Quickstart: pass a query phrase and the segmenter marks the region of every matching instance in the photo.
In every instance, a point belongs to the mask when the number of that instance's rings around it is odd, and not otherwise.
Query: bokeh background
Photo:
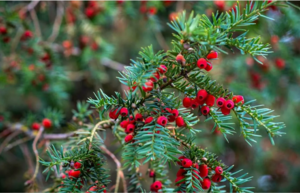
[[[235,1],[82,1],[20,1],[0,1],[0,174],[0,192],[14,192],[33,191],[24,186],[24,182],[30,178],[34,170],[35,162],[31,146],[33,140],[29,139],[19,144],[13,144],[25,138],[25,134],[11,131],[5,125],[18,122],[28,126],[45,112],[62,112],[63,123],[61,128],[50,132],[59,133],[68,132],[67,121],[73,118],[72,109],[76,107],[77,101],[84,101],[100,88],[109,95],[125,89],[115,77],[130,61],[136,57],[141,47],[152,45],[156,51],[166,50],[171,46],[172,32],[167,23],[176,18],[177,13],[184,11],[210,15],[217,11],[228,11],[235,5]],[[215,61],[214,69],[209,73],[221,84],[249,100],[254,99],[274,110],[274,114],[280,115],[279,119],[287,124],[286,135],[275,139],[276,146],[272,146],[267,137],[259,139],[251,148],[239,134],[229,137],[229,144],[220,133],[211,132],[213,125],[203,122],[197,126],[203,130],[195,140],[198,144],[217,154],[228,165],[235,165],[237,169],[243,169],[254,178],[248,185],[255,187],[255,191],[300,192],[300,139],[300,123],[299,119],[300,107],[300,11],[293,8],[272,7],[265,15],[275,19],[273,21],[262,18],[249,28],[249,36],[260,36],[263,41],[271,44],[273,52],[266,58],[259,58],[263,65],[256,62],[250,57],[242,54],[237,50],[233,50],[231,55],[219,54],[219,60]],[[45,182],[45,176],[39,173],[36,190],[40,191],[50,186],[53,181]],[[120,146],[112,143],[113,137],[109,132],[106,141],[113,152]],[[45,149],[50,142],[44,141],[38,146],[42,157],[46,156]],[[115,181],[115,164],[108,158],[111,171],[111,179]],[[59,145],[63,142],[54,142]],[[171,176],[176,175],[170,171]],[[241,2],[242,7],[246,2]],[[296,6],[300,3],[295,1]]]

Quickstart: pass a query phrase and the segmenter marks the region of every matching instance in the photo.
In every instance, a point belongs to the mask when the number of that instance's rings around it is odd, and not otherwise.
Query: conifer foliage
[[[151,46],[142,49],[137,59],[131,61],[131,65],[121,72],[118,78],[120,82],[128,87],[123,98],[121,93],[116,92],[116,96],[108,96],[100,90],[96,93],[94,98],[89,98],[88,102],[99,112],[100,121],[94,125],[82,125],[82,128],[74,133],[73,138],[59,152],[54,146],[48,150],[51,161],[40,160],[46,168],[48,178],[53,170],[62,175],[62,181],[53,188],[63,192],[80,192],[83,185],[88,184],[88,192],[107,192],[108,176],[102,149],[104,136],[100,136],[105,130],[111,129],[116,138],[122,145],[122,168],[129,174],[126,183],[130,192],[143,192],[149,190],[153,192],[197,192],[202,191],[223,192],[227,189],[231,192],[251,192],[251,188],[243,184],[252,179],[246,174],[240,174],[241,170],[232,173],[233,166],[227,166],[219,160],[215,154],[199,147],[194,142],[196,134],[202,131],[194,127],[203,120],[215,122],[212,131],[218,130],[226,137],[237,133],[233,126],[233,120],[238,119],[241,135],[249,145],[264,133],[268,136],[274,145],[274,138],[283,135],[284,124],[273,120],[276,116],[271,115],[272,110],[258,105],[253,105],[254,101],[248,101],[237,93],[233,93],[212,79],[207,71],[213,70],[214,61],[221,54],[231,54],[231,50],[238,49],[243,54],[249,54],[256,60],[256,56],[266,56],[270,53],[269,44],[261,43],[258,37],[254,38],[247,37],[246,27],[253,24],[260,17],[267,18],[263,14],[271,6],[286,6],[283,2],[251,1],[242,11],[238,3],[230,12],[212,14],[212,21],[205,15],[191,14],[187,16],[185,11],[168,25],[174,30],[173,50],[155,52]],[[175,183],[169,180],[168,170],[174,167],[178,170]],[[148,176],[142,176],[139,166],[147,164],[149,168]],[[150,187],[141,187],[141,178],[153,180]],[[235,31],[245,31],[241,36],[234,36]]]

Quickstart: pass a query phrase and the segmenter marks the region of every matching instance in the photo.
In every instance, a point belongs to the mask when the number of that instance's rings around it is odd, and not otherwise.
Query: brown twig
[[[176,11],[177,13],[183,11],[184,9],[184,1],[178,1],[176,7]]]
[[[21,131],[14,131],[13,133],[6,138],[5,139],[1,145],[0,148],[0,154],[1,154],[6,145],[7,143],[8,145],[9,141],[13,139],[13,138],[21,133]]]
[[[61,25],[64,12],[63,3],[64,2],[58,1],[58,5],[56,17],[54,22],[52,34],[49,36],[48,41],[50,42],[54,42],[54,40],[55,40],[57,36]]]
[[[36,159],[36,166],[34,174],[31,179],[25,182],[25,185],[31,184],[35,179],[38,173],[39,167],[39,154],[36,146],[38,141],[40,138],[44,130],[44,127],[40,127],[39,131],[35,138],[33,143],[32,146]]]
[[[109,67],[118,71],[123,71],[125,66],[125,65],[115,61],[111,60],[107,58],[103,58],[101,61],[101,63],[104,67],[105,66]]]
[[[16,141],[12,143],[7,145],[4,149],[6,151],[7,151],[18,145],[22,144],[34,138],[30,136],[26,136],[28,137],[25,137]]]
[[[34,172],[34,168],[32,159],[31,158],[31,154],[27,146],[28,145],[22,144],[20,147],[23,153],[23,155],[24,155],[27,162],[29,166],[30,173],[33,173]]]
[[[161,31],[157,30],[153,29],[155,30],[153,30],[156,38],[159,44],[165,51],[170,49],[169,48],[169,47],[165,40],[165,39],[162,34]]]
[[[125,179],[124,174],[121,168],[121,164],[120,162],[113,153],[108,150],[105,146],[100,146],[101,149],[108,155],[113,159],[116,164],[117,168],[117,178],[115,187],[115,191],[113,192],[117,193],[118,191],[118,190],[120,179],[121,177],[123,184],[123,192],[126,193],[127,193],[127,187]]]
[[[41,38],[42,38],[42,36],[40,27],[38,19],[36,13],[34,9],[33,8],[30,12],[31,17],[33,21],[35,28],[36,35]]]

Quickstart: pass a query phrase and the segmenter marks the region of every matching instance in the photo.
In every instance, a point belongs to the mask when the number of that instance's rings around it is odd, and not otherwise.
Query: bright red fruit
[[[153,82],[157,82],[160,78],[160,74],[157,72],[156,72],[152,75],[154,76],[149,79]]]
[[[157,122],[159,125],[166,126],[168,122],[167,118],[164,116],[160,116],[159,118],[158,116]]]
[[[203,178],[207,176],[208,174],[208,169],[207,165],[203,164],[199,166],[199,170],[200,174],[199,175]]]
[[[185,64],[185,59],[183,55],[179,54],[176,56],[176,61],[181,64]]]
[[[226,107],[221,107],[221,111],[223,114],[224,115],[229,115],[230,113],[230,109],[224,108]]]
[[[173,109],[171,112],[174,117],[177,118],[179,114],[179,111],[177,109]]]
[[[154,118],[152,117],[147,117],[145,120],[145,124],[151,123],[152,122]]]
[[[222,174],[223,172],[223,170],[221,166],[217,166],[215,169],[216,174]]]
[[[203,106],[201,109],[202,114],[205,116],[209,114],[210,110],[211,109],[207,106]]]
[[[135,115],[135,120],[141,122],[143,121],[143,117],[142,114],[138,113]]]
[[[205,180],[204,178],[202,182],[201,180],[201,185],[204,190],[209,189],[211,185],[211,181],[207,178],[205,178]]]
[[[120,113],[122,117],[126,117],[128,114],[128,109],[124,107],[122,109],[121,107]]]
[[[23,41],[33,37],[33,33],[29,30],[26,30],[21,37],[22,42]]]
[[[211,107],[214,105],[215,101],[215,97],[213,95],[209,94],[208,95],[206,99],[206,104]]]
[[[216,183],[220,182],[222,180],[222,176],[219,174],[214,174],[211,178],[212,181]]]
[[[207,65],[207,61],[203,58],[199,58],[201,59],[198,59],[197,64],[198,68],[203,69],[205,69]]]
[[[81,163],[79,162],[75,162],[74,164],[74,168],[77,169],[81,168]]]
[[[190,159],[186,158],[184,159],[182,159],[181,163],[182,167],[187,168],[191,167],[193,163]]]
[[[44,118],[42,122],[43,126],[46,128],[50,128],[52,125],[52,123],[50,119]]]
[[[126,143],[130,142],[131,140],[132,142],[133,136],[130,134],[124,137],[126,138],[124,139]]]
[[[207,64],[205,68],[206,71],[210,71],[213,67],[211,63],[209,62],[207,62]]]
[[[162,74],[166,73],[168,68],[164,65],[160,65],[158,69],[161,74]]]
[[[218,53],[214,51],[213,51],[209,53],[206,58],[209,59],[214,59],[218,58]]]
[[[150,186],[151,191],[157,191],[161,189],[162,189],[162,183],[159,181],[155,181],[151,186],[151,188]]]
[[[192,99],[188,97],[185,97],[183,100],[183,106],[186,108],[190,108],[192,104]]]
[[[202,89],[203,90],[199,90],[197,94],[197,98],[196,98],[198,102],[201,102],[206,99],[206,98],[208,94],[206,90]]]
[[[185,175],[187,171],[183,169],[179,169],[176,175],[177,177],[184,176]]]
[[[40,124],[35,122],[35,123],[32,124],[32,129],[35,130],[39,130],[40,126]]]
[[[217,99],[216,103],[218,107],[223,107],[226,101],[223,97],[221,97]]]
[[[118,108],[114,110],[112,112],[112,109],[109,113],[109,117],[112,119],[117,119],[119,115],[120,112],[118,112]]]
[[[177,161],[177,164],[180,165],[181,165],[181,161],[181,160],[186,158],[185,156],[181,156],[177,158],[180,160],[180,161]]]
[[[228,109],[229,110],[233,108],[234,108],[234,102],[231,100],[227,100],[224,105],[224,107]]]
[[[150,15],[154,15],[158,12],[157,11],[156,7],[150,7],[148,10],[148,11]]]
[[[0,34],[3,35],[7,34],[7,29],[5,27],[1,26],[0,29]]]
[[[186,125],[185,121],[184,120],[181,116],[180,116],[176,118],[176,124],[178,127],[182,127]]]
[[[192,99],[191,103],[191,107],[194,109],[198,108],[199,104],[197,100],[196,99]]]
[[[153,89],[154,84],[153,83],[150,79],[149,81],[144,84],[146,85],[141,88],[146,92],[152,91]]]
[[[155,171],[151,170],[149,173],[149,177],[154,177],[155,175]]]
[[[121,122],[120,125],[123,129],[127,129],[126,128],[129,123],[129,121],[127,120],[125,120]]]
[[[78,178],[80,176],[81,172],[80,171],[70,170],[68,173],[69,177]]]
[[[135,129],[135,125],[133,124],[128,124],[125,130],[125,134],[126,132],[127,134],[133,132]]]
[[[134,124],[135,122],[135,120],[133,116],[131,115],[130,114],[128,123]]]
[[[279,58],[278,57],[275,61],[276,67],[279,69],[283,69],[285,66],[285,61],[283,59]]]
[[[244,104],[244,100],[243,96],[239,95],[237,95],[233,96],[233,99],[232,99],[235,104],[237,104],[241,102],[241,104]]]
[[[86,17],[91,18],[93,18],[96,14],[96,12],[94,8],[92,7],[88,7],[85,9],[85,13]]]

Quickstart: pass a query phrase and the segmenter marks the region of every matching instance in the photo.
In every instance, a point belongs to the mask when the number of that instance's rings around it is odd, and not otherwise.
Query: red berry
[[[135,120],[133,116],[131,115],[130,115],[128,123],[134,124],[135,122]]]
[[[234,102],[231,100],[227,100],[224,105],[224,107],[230,110],[230,109],[234,108]]]
[[[129,134],[127,133],[132,133],[135,129],[135,125],[133,124],[128,124],[125,130],[125,133]]]
[[[203,69],[205,69],[207,65],[207,61],[203,58],[199,58],[201,59],[198,59],[197,64],[198,68]]]
[[[109,113],[109,117],[112,119],[117,119],[119,115],[120,112],[118,112],[118,108],[114,109],[116,110],[111,110]]]
[[[178,127],[182,127],[186,125],[185,121],[184,120],[181,116],[178,116],[176,119],[176,124]]]
[[[135,120],[141,122],[143,121],[143,117],[142,114],[138,113],[135,115]]]
[[[191,103],[191,107],[194,109],[198,108],[199,105],[197,100],[196,99],[192,99]]]
[[[186,108],[190,108],[192,104],[192,99],[188,97],[185,97],[183,100],[183,106]]]
[[[199,170],[200,174],[199,175],[203,178],[207,176],[208,174],[208,169],[207,165],[204,164],[199,166]]]
[[[44,118],[42,122],[43,126],[46,128],[50,128],[52,125],[52,123],[50,119]]]
[[[158,116],[157,122],[159,125],[166,126],[168,122],[167,118],[164,116],[160,116],[159,118]]]
[[[214,51],[211,51],[207,56],[206,58],[209,59],[214,59],[218,58],[218,53]]]
[[[177,177],[184,176],[185,176],[185,175],[187,171],[183,169],[179,169],[176,175]]]
[[[146,92],[152,91],[153,89],[154,84],[153,83],[150,79],[149,81],[144,84],[146,85],[141,88]]]
[[[176,119],[174,116],[170,115],[167,117],[169,122],[174,122]]]
[[[222,106],[221,111],[223,114],[224,115],[229,115],[230,113],[230,109],[228,109],[224,107],[223,108]]]
[[[204,190],[209,189],[211,185],[211,181],[207,178],[205,178],[205,180],[204,178],[202,182],[201,180],[201,185]]]
[[[198,163],[195,163],[194,162],[193,167],[199,169],[199,167]]]
[[[179,114],[179,111],[177,109],[173,109],[171,112],[174,117],[177,118]]]
[[[190,159],[186,158],[184,159],[182,159],[181,163],[182,167],[187,168],[191,167],[193,163]]]
[[[283,69],[285,66],[285,61],[283,59],[279,58],[278,57],[275,61],[276,67],[279,69]]]
[[[33,35],[31,31],[30,30],[26,30],[21,37],[22,42],[23,41],[33,37]]]
[[[97,186],[91,186],[93,187],[89,188],[89,191],[86,191],[86,193],[95,192],[99,189],[98,188]]]
[[[222,180],[222,176],[219,174],[214,174],[211,178],[212,181],[216,183],[220,182]]]
[[[96,12],[94,8],[92,7],[88,7],[85,9],[85,13],[86,17],[91,18],[93,18],[96,14]]]
[[[35,130],[39,130],[40,126],[40,124],[35,122],[35,123],[32,124],[32,129]]]
[[[205,69],[206,71],[210,71],[213,67],[211,63],[209,62],[208,61]]]
[[[185,64],[185,59],[183,55],[179,54],[176,56],[176,61],[181,64]]]
[[[80,171],[70,170],[68,173],[69,177],[78,178],[80,176],[81,172]]]
[[[157,72],[156,71],[153,75],[155,76],[153,77],[152,77],[149,79],[153,82],[157,82],[160,78],[160,74]]]
[[[75,162],[74,164],[74,168],[77,169],[81,168],[81,163],[79,162]]]
[[[151,191],[157,191],[161,189],[162,189],[162,183],[159,181],[155,181],[151,186]]]
[[[158,69],[161,74],[162,74],[166,73],[168,68],[164,65],[160,65]]]
[[[7,34],[7,29],[5,27],[1,26],[0,29],[0,34],[3,35]]]
[[[152,169],[149,173],[149,177],[155,177],[155,171],[153,170]]]
[[[132,142],[133,136],[130,134],[124,137],[126,138],[124,139],[126,143],[130,142],[131,140]]]
[[[134,91],[137,87],[137,83],[135,81],[130,89],[132,91]]]
[[[226,101],[223,97],[221,97],[217,99],[216,103],[218,107],[223,107]]]
[[[176,186],[179,186],[185,182],[183,181],[179,183],[176,183],[184,179],[184,176],[178,176],[175,181]]]
[[[156,7],[150,7],[148,10],[149,14],[151,15],[155,15],[157,11]]]
[[[208,95],[206,99],[206,104],[211,107],[214,105],[215,101],[215,97],[213,95],[209,94]]]
[[[128,114],[128,109],[124,107],[120,110],[120,113],[122,117],[126,117]]]
[[[223,170],[221,166],[217,166],[215,169],[216,174],[222,174],[223,172]]]
[[[205,116],[209,114],[210,110],[211,109],[207,106],[203,106],[201,109],[202,114]]]
[[[198,102],[201,102],[206,99],[206,98],[208,94],[206,90],[202,89],[203,90],[199,90],[197,94],[197,98],[196,98]]]
[[[147,117],[145,120],[145,124],[151,123],[152,122],[154,118],[152,117]]]
[[[239,95],[237,95],[233,96],[233,99],[232,99],[235,104],[237,104],[241,102],[241,104],[244,104],[244,100],[243,96]]]
[[[177,164],[181,166],[181,161],[181,160],[187,158],[185,156],[181,156],[177,158],[180,160],[180,161],[177,161]]]
[[[127,120],[125,120],[121,122],[120,125],[123,129],[127,129],[126,128],[129,123],[129,121]]]

